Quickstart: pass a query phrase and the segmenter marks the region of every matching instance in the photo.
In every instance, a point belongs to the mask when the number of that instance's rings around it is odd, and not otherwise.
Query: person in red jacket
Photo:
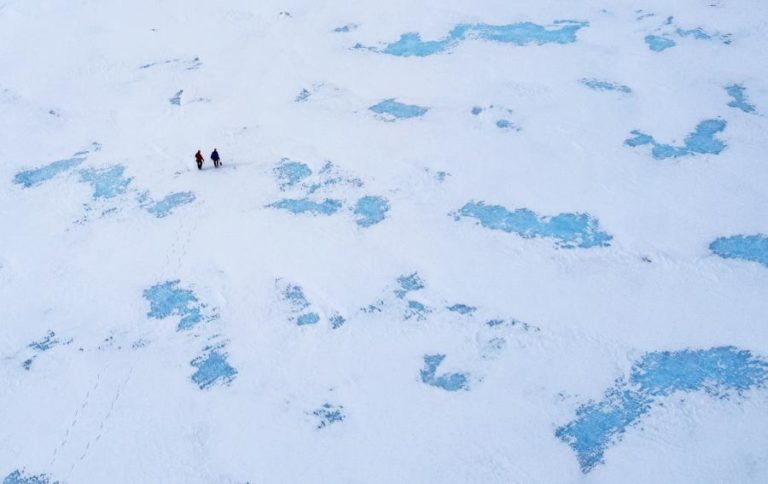
[[[200,150],[199,149],[195,155],[195,159],[199,170],[201,171],[204,160],[204,156],[202,155]]]

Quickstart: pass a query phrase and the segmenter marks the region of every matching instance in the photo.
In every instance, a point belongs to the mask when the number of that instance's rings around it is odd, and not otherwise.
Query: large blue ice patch
[[[555,435],[563,441],[569,444],[576,454],[582,470],[585,474],[604,461],[604,454],[608,447],[620,441],[623,433],[647,414],[660,398],[679,392],[701,391],[718,398],[726,399],[732,394],[740,395],[750,389],[764,387],[768,377],[768,362],[755,357],[748,351],[727,346],[701,350],[664,351],[648,353],[632,366],[629,379],[618,379],[613,387],[609,388],[600,401],[583,404],[576,411],[576,419],[556,430]]]
[[[490,229],[516,233],[524,238],[531,238],[542,237],[555,239],[558,246],[564,248],[580,248],[603,247],[609,246],[612,236],[605,232],[600,230],[598,220],[587,214],[575,213],[564,213],[551,217],[540,216],[528,209],[522,208],[511,211],[502,206],[494,205],[488,205],[482,202],[469,202],[458,211],[455,218],[467,217],[476,219],[480,225]]]
[[[709,119],[699,123],[694,131],[686,137],[682,146],[658,143],[652,136],[637,130],[630,132],[634,136],[625,140],[625,146],[636,147],[646,145],[651,145],[653,158],[660,159],[674,158],[699,154],[719,154],[727,145],[715,136],[726,129],[727,122],[719,119]]]
[[[403,33],[398,41],[388,44],[383,49],[369,48],[374,51],[397,56],[415,56],[422,57],[444,52],[466,40],[475,39],[504,43],[509,43],[521,46],[533,44],[538,45],[550,43],[564,44],[576,42],[576,33],[581,29],[589,25],[588,22],[568,21],[555,21],[550,27],[527,22],[503,25],[492,25],[483,23],[469,24],[458,24],[442,39],[431,41],[423,41],[419,33]],[[367,48],[358,44],[355,48]]]
[[[424,355],[425,368],[420,371],[420,375],[422,382],[428,385],[437,387],[447,391],[468,390],[468,380],[466,375],[462,373],[448,373],[440,375],[436,375],[437,368],[442,362],[446,356],[442,354],[436,354],[432,355]]]
[[[753,261],[768,266],[768,236],[760,234],[754,235],[740,235],[719,238],[710,243],[709,247],[711,251],[723,258],[739,259],[749,261]]]

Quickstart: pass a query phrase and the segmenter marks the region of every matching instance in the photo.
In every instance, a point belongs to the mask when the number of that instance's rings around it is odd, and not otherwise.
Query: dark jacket
[[[217,150],[215,150],[211,153],[210,158],[215,161],[219,161],[220,158],[218,153]]]

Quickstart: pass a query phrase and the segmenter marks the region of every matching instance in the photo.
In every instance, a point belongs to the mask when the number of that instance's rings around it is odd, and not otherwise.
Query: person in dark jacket
[[[204,159],[203,155],[202,155],[200,150],[199,149],[195,155],[195,159],[199,170],[201,170],[203,165]]]
[[[217,149],[213,149],[215,150],[211,153],[210,157],[214,164],[214,167],[217,168],[221,165],[220,161],[220,157],[218,152]]]

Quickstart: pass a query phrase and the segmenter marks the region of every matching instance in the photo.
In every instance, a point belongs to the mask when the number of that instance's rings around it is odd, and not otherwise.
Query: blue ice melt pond
[[[53,178],[57,175],[72,169],[81,164],[87,158],[83,155],[74,157],[67,159],[59,160],[39,168],[23,171],[16,174],[14,178],[14,183],[22,185],[26,188],[32,187],[40,184]]]
[[[132,178],[126,178],[123,176],[125,169],[123,166],[118,165],[104,168],[88,168],[79,172],[80,177],[80,181],[90,183],[94,190],[93,199],[106,199],[115,197],[126,192],[128,187],[132,181]]]
[[[756,109],[754,105],[748,102],[746,94],[746,90],[744,86],[736,84],[733,84],[725,87],[726,91],[732,100],[728,102],[728,106],[739,109],[747,113],[752,113],[756,111]]]
[[[354,214],[356,217],[356,223],[362,227],[368,227],[377,224],[385,219],[386,215],[390,208],[388,201],[385,198],[377,196],[365,196],[358,200],[354,208]]]
[[[724,131],[727,125],[726,121],[717,119],[711,119],[700,122],[694,131],[686,137],[682,146],[677,146],[669,144],[663,144],[656,141],[654,137],[637,130],[630,132],[635,136],[624,141],[626,146],[635,147],[646,145],[652,146],[652,154],[654,158],[659,159],[675,158],[699,154],[719,154],[727,145],[715,136],[719,133]]]
[[[712,252],[723,258],[736,259],[757,262],[768,267],[768,236],[761,234],[755,235],[740,235],[719,238],[710,243],[709,247]]]
[[[214,349],[210,349],[207,353],[192,360],[190,364],[197,369],[191,378],[198,385],[201,390],[207,389],[214,385],[221,384],[229,384],[237,375],[238,371],[227,362],[228,354],[222,351],[220,347]]]
[[[462,373],[448,373],[440,375],[436,375],[437,368],[442,362],[446,356],[442,354],[436,354],[432,355],[424,355],[425,368],[420,371],[420,376],[423,383],[448,391],[468,390],[468,380],[466,375]]]
[[[163,218],[171,214],[176,208],[193,202],[196,198],[192,192],[176,192],[168,195],[159,201],[155,201],[145,206],[146,210],[158,218]]]
[[[511,211],[502,206],[494,205],[488,205],[482,202],[470,202],[460,209],[456,215],[457,220],[463,217],[474,218],[484,227],[494,230],[499,230],[511,233],[516,233],[524,238],[535,238],[539,237],[555,239],[558,246],[564,248],[578,248],[609,247],[612,236],[600,230],[598,220],[587,214],[575,213],[564,213],[551,217],[538,216],[535,212],[522,208]]]
[[[731,34],[727,34],[709,33],[700,27],[692,29],[685,29],[677,28],[675,32],[681,37],[691,37],[700,40],[720,40],[724,45],[731,45]]]
[[[146,315],[151,318],[158,319],[168,318],[173,315],[182,317],[176,330],[187,330],[202,322],[211,320],[216,317],[203,315],[203,310],[206,306],[200,302],[192,290],[181,288],[179,279],[154,285],[143,292],[143,297],[150,302],[150,310]]]
[[[59,345],[68,345],[73,341],[71,338],[67,340],[62,340],[56,336],[55,332],[49,330],[45,336],[39,341],[34,341],[27,346],[36,352],[36,353],[22,363],[23,368],[26,370],[30,370],[34,362],[41,352],[45,352]]]
[[[343,406],[330,404],[331,403],[324,403],[321,407],[311,412],[318,420],[317,429],[321,429],[331,424],[342,422],[346,417]]]
[[[630,94],[632,92],[631,88],[625,85],[617,83],[604,80],[594,79],[581,79],[580,82],[589,88],[593,90],[600,91],[614,91],[626,94]]]
[[[657,52],[660,52],[673,47],[677,44],[673,39],[666,37],[655,35],[647,35],[644,39],[650,50]]]
[[[477,309],[477,307],[465,305],[466,304],[455,304],[446,308],[450,311],[458,313],[464,315],[470,315],[474,313]]]
[[[504,25],[492,25],[483,23],[471,24],[458,24],[451,30],[447,36],[439,40],[429,41],[423,41],[418,33],[403,33],[398,41],[388,44],[382,49],[372,49],[380,52],[397,56],[417,56],[422,57],[444,52],[468,39],[475,39],[505,43],[509,43],[521,46],[531,44],[540,45],[550,43],[564,44],[576,42],[576,33],[581,29],[589,25],[588,22],[566,21],[556,21],[553,25],[547,26],[526,22]]]
[[[294,311],[300,311],[311,306],[303,292],[303,288],[297,285],[292,284],[288,284],[282,292],[283,299],[288,302]]]
[[[504,119],[499,119],[496,123],[497,128],[504,129],[515,129],[519,130],[513,123],[508,120]]]
[[[331,328],[333,329],[337,329],[341,327],[346,323],[346,319],[341,315],[337,313],[333,314],[329,319],[330,324],[331,322]]]
[[[394,292],[397,298],[403,299],[409,292],[416,291],[423,289],[425,286],[423,281],[417,273],[411,273],[413,274],[401,276],[397,279],[398,287]]]
[[[399,102],[394,99],[386,99],[375,105],[369,107],[369,110],[381,115],[390,120],[414,118],[423,116],[429,109],[429,108],[416,105],[410,105]]]
[[[44,338],[39,341],[33,342],[28,345],[30,349],[31,348],[37,351],[42,352],[46,351],[56,346],[61,343],[61,340],[56,337],[56,333],[53,331],[48,331]]]
[[[320,320],[320,316],[314,312],[303,314],[296,318],[296,324],[300,326],[307,325],[312,325],[317,324]]]
[[[632,366],[629,379],[620,378],[604,395],[600,401],[583,404],[576,411],[576,419],[557,429],[555,435],[570,446],[575,452],[582,470],[585,474],[604,461],[605,451],[612,445],[620,441],[626,429],[636,424],[662,398],[677,392],[701,391],[718,398],[726,399],[733,394],[741,395],[749,389],[764,387],[768,377],[768,362],[753,356],[750,352],[732,347],[718,347],[705,350],[664,351],[648,353]]]
[[[305,163],[294,161],[284,158],[273,170],[281,190],[285,190],[293,187],[297,185],[312,174],[312,170]]]
[[[429,307],[422,303],[414,300],[408,300],[406,303],[406,309],[404,315],[404,319],[407,320],[414,318],[418,320],[425,320],[429,313],[433,312]]]
[[[22,470],[17,469],[9,474],[3,479],[2,484],[58,484],[58,481],[54,482],[51,482],[48,476],[44,474],[32,475],[28,475]]]
[[[302,199],[283,199],[277,202],[268,205],[268,207],[286,210],[292,213],[297,214],[326,215],[333,215],[341,209],[342,205],[341,201],[333,199],[326,199],[321,202],[317,202],[304,198]]]

